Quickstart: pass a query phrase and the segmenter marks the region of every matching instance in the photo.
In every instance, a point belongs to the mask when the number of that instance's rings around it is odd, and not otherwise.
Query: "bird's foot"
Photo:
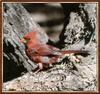
[[[49,64],[49,67],[53,67],[53,65],[51,64]]]
[[[41,69],[36,70],[35,72],[31,72],[30,75],[34,76],[35,75],[41,71]]]

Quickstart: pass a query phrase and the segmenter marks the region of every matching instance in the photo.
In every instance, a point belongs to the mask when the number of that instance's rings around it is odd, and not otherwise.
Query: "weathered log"
[[[64,61],[54,65],[55,66],[51,68],[44,71],[39,72],[39,73],[31,75],[28,73],[22,76],[11,81],[7,82],[3,84],[3,90],[8,91],[66,91],[96,91],[97,89],[97,66],[96,68],[97,63],[96,60],[97,40],[95,35],[97,28],[96,21],[97,23],[97,16],[94,14],[97,14],[97,10],[94,10],[97,8],[96,4],[72,4],[68,3],[68,4],[63,5],[66,17],[67,18],[68,16],[68,19],[64,19],[66,20],[64,28],[62,33],[60,37],[61,49],[63,46],[63,49],[83,49],[90,50],[90,55],[83,57],[84,56],[79,56],[81,59],[81,63],[79,63],[71,62],[69,58],[76,58],[71,54],[62,60]],[[24,52],[24,46],[21,44],[20,43],[16,43],[16,40],[19,41],[15,38],[20,38],[22,36],[29,31],[33,29],[35,23],[33,24],[34,21],[31,20],[29,15],[25,10],[20,4],[7,4],[6,8],[8,8],[4,10],[10,9],[8,10],[14,12],[6,12],[6,15],[4,17],[8,15],[8,14],[12,17],[14,17],[13,20],[15,24],[16,25],[12,25],[11,23],[11,27],[16,26],[10,30],[6,28],[7,23],[8,21],[5,17],[4,20],[7,21],[6,24],[4,21],[4,32],[13,30],[13,31],[17,30],[16,34],[14,32],[14,36],[16,35],[20,37],[15,37],[13,38],[14,43],[19,44],[17,48],[16,47],[16,51],[21,51],[21,56],[18,57],[20,58],[24,56],[27,57]],[[4,43],[6,43],[6,45],[12,44],[13,43],[12,42],[8,40],[12,38],[8,36],[10,38],[7,38],[7,43],[4,39]],[[17,18],[20,14],[20,19],[18,18],[17,21],[19,21],[15,23],[16,19],[15,20],[16,16],[12,14],[16,12]],[[20,59],[24,62],[23,65],[26,62],[28,64],[27,62],[26,58],[22,58],[24,59]],[[23,32],[24,34],[19,34],[18,32]],[[19,47],[23,47],[23,49],[17,49]],[[17,46],[16,45],[14,46],[12,45],[11,47],[13,46],[13,48]],[[9,53],[8,55],[13,52],[6,52]],[[21,61],[18,61],[18,65],[19,63]],[[68,12],[67,16],[66,13],[66,12]],[[11,18],[9,21],[11,21],[12,23]],[[25,20],[27,17],[27,21]],[[9,26],[8,24],[7,28]],[[45,37],[42,38],[45,39]],[[16,56],[15,53],[14,56]],[[6,58],[10,59],[7,57],[6,57]],[[26,60],[26,61],[24,61],[22,60]],[[75,12],[74,10],[75,7]],[[25,18],[22,17],[24,16]],[[92,11],[91,9],[92,7]],[[69,12],[68,10],[69,8]],[[91,15],[92,13],[92,17]],[[91,50],[92,48],[92,52]]]
[[[97,4],[96,3],[92,4],[88,3],[90,4],[86,3],[88,4],[84,3],[69,3],[71,4],[62,3],[62,5],[65,15],[65,20],[64,27],[61,34],[60,35],[60,42],[65,49],[65,45],[67,49],[82,49],[93,40],[94,41],[96,41],[95,35],[97,31],[96,23],[97,19],[96,20],[97,16],[97,6],[96,8]]]
[[[21,75],[19,74],[25,70],[24,68],[25,68],[29,71],[30,71],[34,70],[36,66],[35,65],[32,61],[29,60],[25,53],[25,46],[19,41],[24,35],[25,34],[28,32],[33,31],[31,30],[36,31],[41,33],[39,33],[41,36],[41,41],[46,42],[48,41],[48,38],[44,32],[41,31],[43,31],[38,24],[33,21],[32,18],[24,8],[21,4],[14,4],[8,3],[10,4],[5,3],[3,6],[4,10],[3,11],[3,19],[4,23],[3,28],[3,50],[4,54],[2,55],[4,55],[3,60],[4,62],[3,67],[4,71],[3,71],[4,76],[4,80],[10,79],[14,76]]]

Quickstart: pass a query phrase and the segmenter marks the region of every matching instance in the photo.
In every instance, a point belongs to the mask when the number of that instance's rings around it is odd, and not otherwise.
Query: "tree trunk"
[[[97,65],[96,59],[97,41],[96,35],[97,27],[96,22],[97,24],[97,7],[95,3],[93,4],[79,4],[81,3],[75,4],[77,3],[73,4],[67,3],[69,4],[62,4],[66,18],[65,16],[65,22],[64,27],[60,36],[60,39],[59,44],[61,49],[85,50],[86,50],[90,51],[88,55],[76,55],[70,54],[67,56],[63,56],[61,62],[60,62],[56,64],[51,68],[44,71],[38,72],[40,73],[35,73],[31,76],[28,72],[21,77],[15,79],[9,82],[4,83],[3,88],[3,90],[8,91],[96,91],[97,89],[97,69],[96,65]],[[4,44],[4,72],[8,72],[8,65],[9,65],[11,69],[10,68],[9,72],[17,65],[24,65],[24,67],[30,71],[33,70],[35,65],[33,65],[34,63],[29,60],[25,53],[25,49],[24,45],[19,42],[19,40],[23,35],[32,30],[34,30],[38,32],[42,30],[32,19],[31,17],[22,6],[21,4],[4,4],[4,36],[3,40]],[[71,61],[72,58],[77,58],[75,57],[80,57],[81,59],[80,63],[76,63],[75,61]],[[48,37],[43,33],[42,32],[43,41],[46,42],[48,41]],[[16,70],[20,72],[21,74],[20,69]],[[9,73],[5,73],[8,74],[10,74]],[[16,65],[11,65],[14,64]],[[4,77],[5,79],[5,74]]]
[[[3,46],[4,50],[3,48],[4,55],[3,53],[4,57],[3,59],[4,63],[3,66],[4,72],[3,70],[4,77],[4,81],[12,79],[12,78],[17,76],[20,75],[21,72],[25,71],[26,68],[29,72],[30,71],[34,70],[36,66],[35,65],[32,61],[30,61],[25,53],[25,47],[21,42],[20,44],[20,39],[27,33],[32,30],[35,31],[40,32],[41,36],[41,40],[44,42],[47,42],[48,40],[48,38],[44,32],[41,31],[43,31],[38,24],[35,23],[32,19],[32,18],[24,8],[21,4],[4,4],[3,17],[4,15],[4,23],[3,30],[4,28],[3,36],[4,34],[3,39]]]
[[[97,30],[96,24],[97,18],[96,20],[97,16],[97,11],[96,7],[97,9],[96,5],[97,5],[96,3],[94,4],[76,3],[75,4],[73,3],[68,4],[64,3],[62,5],[65,15],[65,20],[64,27],[61,34],[60,35],[60,43],[63,45],[61,46],[65,48],[66,45],[66,49],[85,49],[83,48],[93,40],[94,41],[96,41],[95,35]]]

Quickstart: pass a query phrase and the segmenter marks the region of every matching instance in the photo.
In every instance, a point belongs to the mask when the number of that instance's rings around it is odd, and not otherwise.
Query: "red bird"
[[[45,43],[42,43],[40,37],[39,38],[39,33],[37,32],[30,32],[26,34],[20,41],[25,44],[26,48],[26,53],[29,58],[33,61],[38,64],[40,70],[41,69],[42,70],[45,66],[46,65],[51,65],[57,61],[59,57],[60,57],[65,54],[76,53],[84,53],[87,51],[76,51],[74,50],[62,51],[59,49],[53,46],[49,45]]]

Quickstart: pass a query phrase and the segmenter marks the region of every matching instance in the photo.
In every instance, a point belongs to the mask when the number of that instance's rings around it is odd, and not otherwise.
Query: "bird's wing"
[[[35,50],[38,55],[45,56],[53,56],[58,54],[54,54],[59,50],[55,48],[55,47],[43,44],[40,44],[42,45],[38,45],[37,47],[33,47],[37,49]]]

